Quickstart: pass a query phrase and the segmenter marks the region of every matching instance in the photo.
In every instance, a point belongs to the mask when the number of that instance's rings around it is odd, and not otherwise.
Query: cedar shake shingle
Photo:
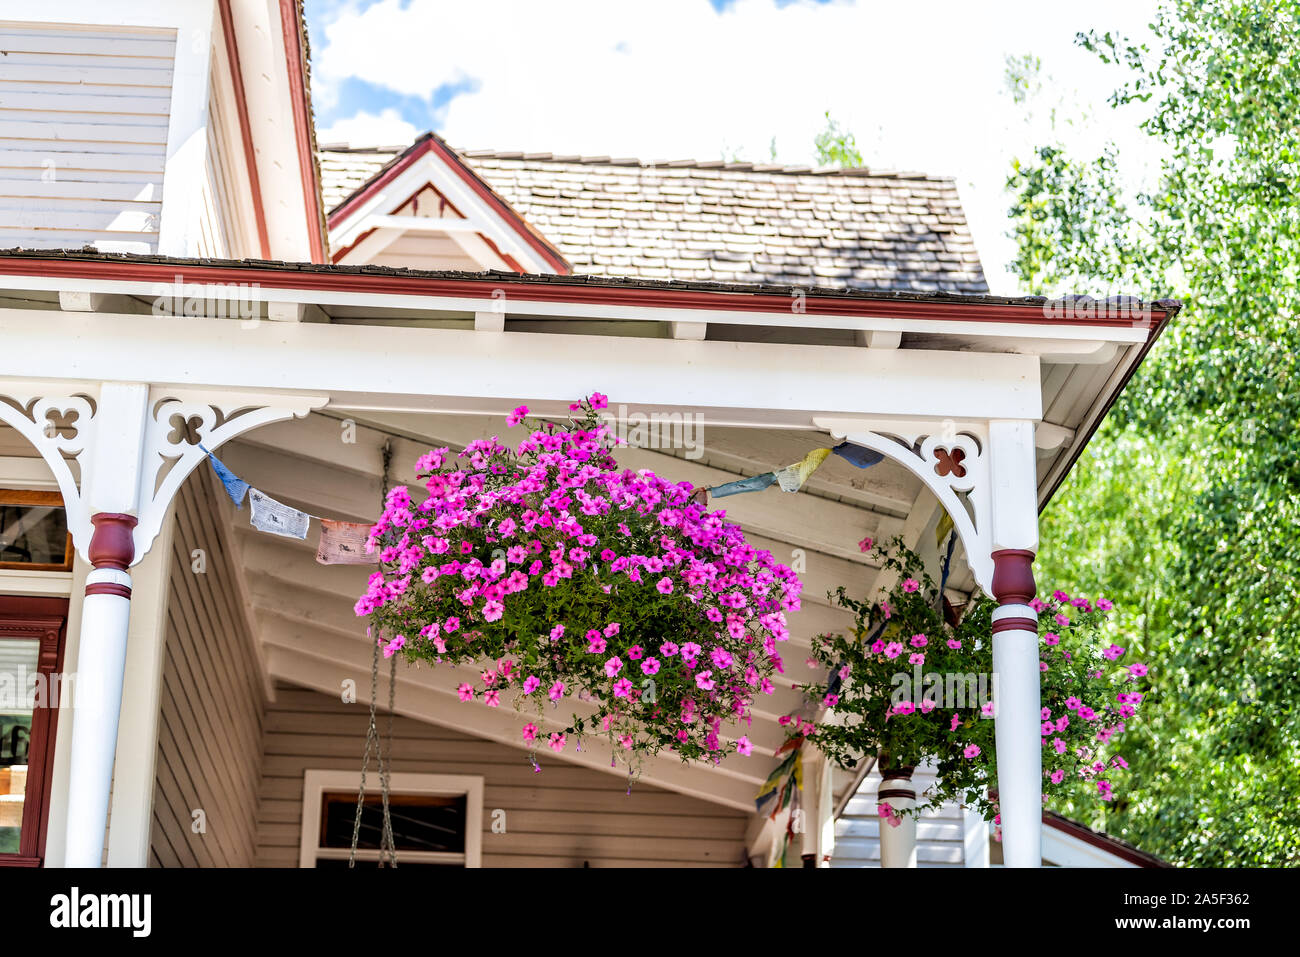
[[[634,160],[463,150],[460,155],[521,216],[560,250],[577,273],[597,276],[833,286],[861,289],[978,294],[989,291],[952,179],[914,173],[815,169],[758,164],[680,161],[645,163]],[[325,206],[334,209],[403,151],[325,146],[320,152]]]

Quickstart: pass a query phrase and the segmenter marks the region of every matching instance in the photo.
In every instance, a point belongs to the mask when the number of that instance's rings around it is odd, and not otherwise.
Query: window
[[[62,498],[57,492],[0,489],[0,569],[19,569],[31,571],[68,571],[72,569],[73,549]]]
[[[483,779],[475,776],[399,773],[391,775],[389,811],[400,868],[480,867]],[[350,853],[360,776],[358,771],[310,771],[305,772],[300,867],[346,867]],[[378,862],[382,822],[382,799],[377,772],[367,774],[367,786],[356,855],[357,862]]]
[[[67,599],[11,597],[0,596],[0,866],[40,866],[44,856],[54,741],[60,693],[60,672],[67,611]]]

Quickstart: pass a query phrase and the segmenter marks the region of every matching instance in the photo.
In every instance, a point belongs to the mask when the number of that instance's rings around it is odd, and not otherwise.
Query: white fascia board
[[[322,324],[75,313],[0,308],[0,329],[14,363],[0,368],[0,375],[328,394],[336,407],[502,414],[519,400],[538,403],[537,413],[562,412],[577,393],[592,389],[617,389],[617,400],[657,410],[703,411],[707,420],[811,428],[814,416],[884,415],[931,418],[1041,419],[1040,360],[1028,355],[907,350],[885,351],[809,345],[620,338],[613,348],[606,337],[377,326],[366,328]]]
[[[1097,343],[1140,344],[1146,341],[1151,331],[1143,325],[1100,326],[1069,323],[1055,324],[900,318],[887,315],[888,303],[880,303],[880,316],[800,314],[785,310],[762,311],[566,302],[562,283],[547,287],[553,298],[546,301],[510,300],[503,289],[495,298],[486,282],[483,296],[414,295],[373,291],[358,292],[259,286],[257,269],[249,269],[247,284],[185,282],[185,289],[193,288],[209,300],[246,299],[254,288],[257,300],[314,304],[327,309],[332,305],[388,310],[461,313],[492,312],[573,320],[604,320],[711,323],[730,325],[803,329],[880,330],[985,338],[993,344],[1005,339],[1023,354],[1049,354],[1053,361],[1067,361],[1066,353],[1076,353],[1081,361],[1088,361]],[[178,295],[172,285],[140,280],[85,279],[6,274],[0,259],[0,288],[19,290],[64,291],[115,293],[148,298]],[[1029,339],[1041,342],[1037,351],[1031,353]]]

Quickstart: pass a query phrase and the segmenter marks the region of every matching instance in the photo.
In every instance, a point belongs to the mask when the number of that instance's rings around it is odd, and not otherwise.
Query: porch
[[[804,608],[792,616],[785,678],[748,731],[755,753],[711,768],[658,758],[631,789],[600,750],[545,757],[533,772],[513,712],[457,701],[455,673],[397,667],[395,770],[482,779],[478,848],[482,864],[592,863],[737,864],[771,853],[774,827],[754,815],[754,796],[786,735],[776,720],[801,702],[789,684],[814,677],[804,660],[812,637],[848,622],[824,597],[840,583],[865,594],[882,583],[857,540],[896,536],[932,555],[940,517],[950,514],[962,543],[948,586],[954,605],[981,587],[1006,605],[996,640],[1006,672],[999,724],[1007,862],[1039,862],[1037,660],[1023,558],[1037,549],[1036,516],[1173,310],[1133,305],[1088,315],[1031,300],[343,268],[197,263],[163,258],[19,254],[0,257],[0,328],[4,335],[0,485],[59,489],[79,556],[67,586],[72,602],[65,669],[105,677],[108,708],[87,722],[62,708],[52,778],[48,863],[96,863],[107,838],[108,863],[294,864],[303,852],[306,772],[355,771],[364,737],[372,649],[351,607],[370,569],[315,563],[316,528],[301,542],[253,530],[211,477],[199,441],[254,487],[313,516],[372,522],[385,485],[408,483],[422,451],[504,432],[503,413],[523,400],[541,414],[559,414],[576,394],[604,389],[625,426],[663,415],[699,425],[699,436],[619,451],[619,464],[710,487],[779,468],[842,439],[888,456],[864,472],[832,456],[795,495],[772,490],[719,501],[755,545],[802,566]],[[831,810],[855,782],[820,765],[806,775],[807,806]],[[821,858],[829,841],[823,819],[809,828],[804,850]],[[504,812],[504,831],[492,831],[493,810]],[[120,723],[112,698],[120,674]]]

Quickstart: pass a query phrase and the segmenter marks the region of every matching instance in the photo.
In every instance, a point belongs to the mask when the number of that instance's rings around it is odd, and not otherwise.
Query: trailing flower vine
[[[374,618],[388,654],[450,667],[474,664],[477,674],[458,684],[459,700],[536,713],[572,709],[562,728],[545,733],[535,719],[521,725],[524,742],[562,752],[576,736],[603,735],[635,772],[642,757],[670,749],[684,759],[718,760],[727,753],[751,754],[751,742],[723,725],[747,725],[755,697],[773,692],[772,673],[783,669],[777,643],[788,638],[785,612],[798,609],[801,584],[793,571],[747,543],[740,528],[701,503],[691,483],[672,483],[648,471],[619,470],[609,449],[616,443],[600,416],[608,400],[599,393],[571,405],[567,423],[528,422],[524,405],[508,417],[509,427],[528,426],[529,431],[512,449],[494,437],[474,441],[455,456],[446,448],[430,450],[416,465],[428,496],[417,502],[407,487],[394,488],[368,543],[382,561],[354,611]]]
[[[992,663],[991,613],[996,604],[984,597],[976,598],[959,617],[942,597],[919,557],[895,538],[888,549],[874,548],[886,571],[897,576],[897,584],[876,602],[854,600],[842,586],[832,598],[855,615],[855,626],[850,634],[825,634],[813,642],[814,659],[830,669],[826,681],[802,686],[806,694],[834,713],[809,732],[808,738],[840,765],[851,768],[866,755],[876,755],[890,767],[909,767],[932,761],[939,777],[916,810],[957,800],[997,821],[997,761],[994,732],[997,702]],[[1146,664],[1122,662],[1127,650],[1103,636],[1111,602],[1074,597],[1058,590],[1048,600],[1033,600],[1040,617],[1040,680],[1044,799],[1085,782],[1101,800],[1113,800],[1116,776],[1128,767],[1118,742],[1136,718],[1145,693]],[[862,551],[873,550],[873,542],[864,539]]]

